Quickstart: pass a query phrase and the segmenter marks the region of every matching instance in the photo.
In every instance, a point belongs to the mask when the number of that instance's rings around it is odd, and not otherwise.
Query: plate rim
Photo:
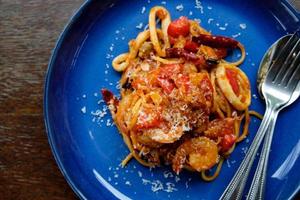
[[[47,68],[45,77],[43,106],[43,111],[45,127],[45,130],[50,148],[52,152],[52,156],[53,156],[61,173],[68,184],[72,189],[77,196],[81,199],[87,199],[87,197],[81,192],[73,181],[70,177],[63,164],[61,161],[60,157],[55,146],[53,136],[53,132],[50,127],[50,123],[48,113],[48,93],[50,81],[50,77],[52,73],[53,66],[57,56],[58,52],[58,51],[61,47],[64,41],[67,34],[70,30],[75,21],[76,21],[81,17],[82,13],[92,1],[88,0],[83,3],[80,6],[74,13],[67,21],[57,40],[55,45],[52,51]]]

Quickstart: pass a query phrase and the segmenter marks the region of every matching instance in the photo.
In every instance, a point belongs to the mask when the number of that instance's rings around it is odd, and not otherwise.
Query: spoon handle
[[[278,114],[279,110],[277,109],[276,105],[269,104],[267,103],[265,114],[258,131],[246,155],[241,164],[230,183],[229,184],[220,198],[220,200],[229,200],[233,199],[237,200],[241,199],[243,194],[244,188],[248,178],[248,176],[257,152],[266,132],[270,123],[273,118],[273,116]]]
[[[262,200],[264,199],[264,195],[266,182],[266,177],[268,162],[271,145],[275,126],[276,118],[277,120],[278,113],[276,113],[271,120],[270,125],[268,129],[266,134],[264,144],[261,153],[258,165],[248,194],[247,199],[248,200]]]

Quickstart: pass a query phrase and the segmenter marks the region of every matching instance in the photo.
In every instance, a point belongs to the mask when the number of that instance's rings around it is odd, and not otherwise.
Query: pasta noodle
[[[118,56],[113,60],[112,65],[116,71],[123,72],[120,82],[122,87],[120,91],[121,95],[120,100],[106,89],[102,90],[104,99],[108,104],[114,120],[130,152],[121,164],[125,166],[133,157],[143,166],[154,167],[163,164],[172,165],[173,170],[177,173],[184,169],[200,173],[203,180],[208,181],[214,180],[220,172],[224,161],[234,150],[237,144],[247,137],[251,115],[261,119],[261,114],[254,111],[248,111],[251,100],[250,84],[248,78],[238,66],[243,63],[245,56],[245,50],[243,45],[233,39],[221,36],[214,36],[203,28],[195,21],[189,20],[185,17],[172,21],[169,12],[163,7],[157,6],[150,9],[149,20],[149,29],[139,33],[137,37],[129,42],[129,51]],[[240,49],[241,55],[239,60],[231,63],[226,61],[225,58],[229,49]],[[208,175],[208,170],[217,165],[214,175]],[[157,17],[161,22],[161,29],[157,28]]]
[[[169,13],[164,7],[156,6],[157,7],[153,7],[150,11],[149,18],[149,26],[151,42],[153,43],[154,47],[154,48],[159,56],[164,57],[165,57],[166,54],[164,50],[170,46],[169,39],[167,32],[168,27],[171,21],[170,15]],[[162,30],[164,43],[164,48],[162,49],[157,35],[156,20],[156,15],[161,21]]]

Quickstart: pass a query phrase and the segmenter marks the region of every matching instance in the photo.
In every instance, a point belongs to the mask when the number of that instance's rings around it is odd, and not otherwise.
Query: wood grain
[[[32,0],[28,1],[20,0],[0,0],[0,7],[0,112],[0,199],[77,199],[62,176],[54,160],[50,150],[45,131],[43,117],[43,95],[44,77],[51,52],[60,33],[70,17],[83,2],[83,0],[68,0],[52,1]]]

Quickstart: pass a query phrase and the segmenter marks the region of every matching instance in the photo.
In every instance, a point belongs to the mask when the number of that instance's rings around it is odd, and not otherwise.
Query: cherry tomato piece
[[[174,83],[171,79],[163,78],[159,78],[157,79],[159,84],[165,93],[170,94],[173,90],[175,88],[175,84]]]
[[[165,65],[161,68],[158,76],[161,78],[169,78],[173,75],[175,75],[181,73],[183,69],[183,65],[179,64],[167,64],[169,65]]]
[[[190,86],[190,80],[188,75],[185,75],[179,74],[175,81],[176,85],[178,88],[183,87],[185,92],[187,92],[189,90]]]
[[[233,90],[236,95],[239,96],[240,93],[239,86],[237,78],[237,72],[234,72],[236,71],[230,69],[226,69],[226,75]]]
[[[236,136],[232,134],[225,134],[220,143],[221,149],[224,152],[228,151],[234,144],[236,140]]]
[[[168,35],[172,37],[177,38],[180,36],[184,36],[184,37],[188,35],[189,33],[190,28],[190,24],[188,18],[183,16],[178,19],[171,22],[168,28]]]

